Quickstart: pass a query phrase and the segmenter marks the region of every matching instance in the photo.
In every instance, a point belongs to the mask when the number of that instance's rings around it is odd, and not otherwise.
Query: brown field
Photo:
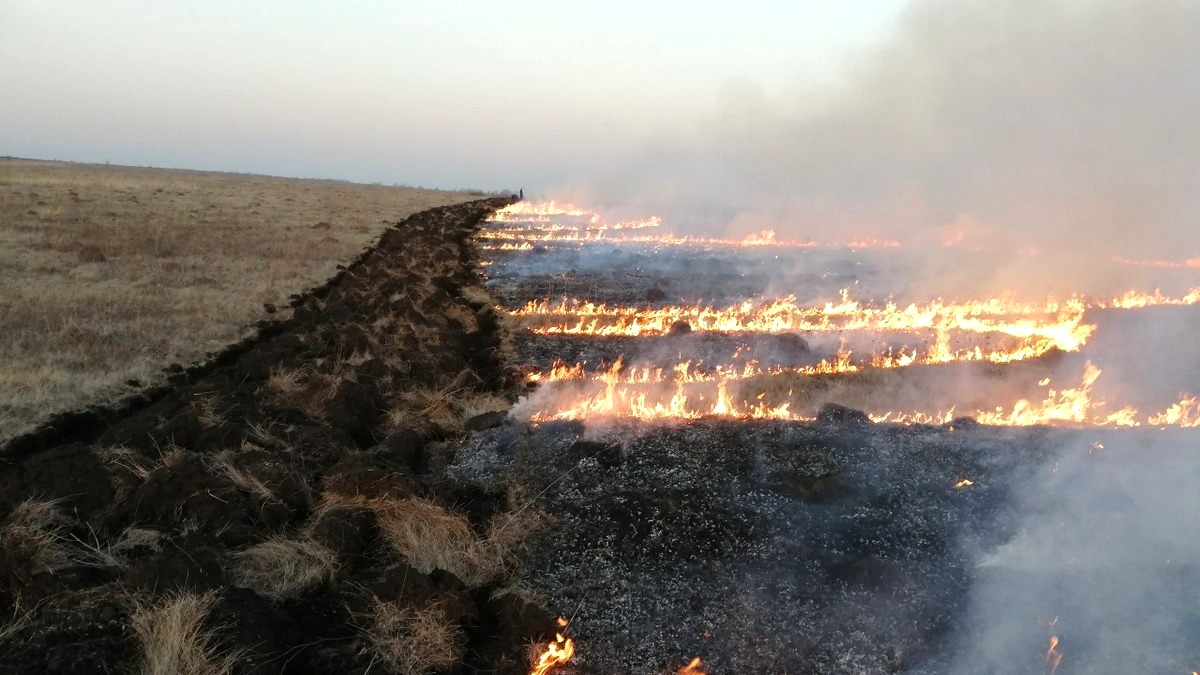
[[[3,158],[0,162],[0,364],[0,443],[60,410],[108,402],[135,390],[131,380],[145,386],[162,380],[162,368],[173,363],[189,364],[249,334],[256,322],[269,316],[265,304],[278,305],[277,317],[286,316],[289,296],[321,283],[378,237],[387,224],[427,208],[479,198],[482,194],[235,174],[65,163]]]

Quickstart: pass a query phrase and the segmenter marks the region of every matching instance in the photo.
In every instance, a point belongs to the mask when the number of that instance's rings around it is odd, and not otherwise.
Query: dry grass
[[[211,627],[205,628],[204,622],[216,600],[215,594],[207,593],[202,595],[186,594],[171,595],[156,603],[140,602],[136,604],[131,619],[134,630],[142,649],[141,674],[146,675],[222,675],[230,673],[242,655],[235,652],[220,653],[217,632]]]
[[[463,654],[466,638],[461,628],[450,622],[443,609],[435,603],[422,608],[404,607],[374,599],[372,608],[362,632],[364,645],[362,652],[374,661],[381,661],[401,675],[424,675],[431,672],[446,670],[458,664]]]
[[[52,572],[72,564],[75,558],[66,542],[66,527],[68,520],[58,507],[58,501],[28,499],[17,505],[0,528],[0,545],[12,559],[24,561],[38,571]]]
[[[147,384],[159,382],[161,368],[173,362],[191,363],[247,335],[255,321],[268,317],[263,303],[285,307],[288,296],[321,283],[378,237],[388,223],[429,207],[477,199],[479,194],[243,175],[0,159],[0,316],[5,317],[0,352],[0,441],[22,432],[55,411],[110,400],[131,390],[123,383],[133,378]]]
[[[475,416],[483,413],[509,410],[513,404],[501,395],[471,390],[459,380],[443,386],[422,386],[400,394],[396,405],[387,412],[386,426],[390,430],[405,428],[421,429],[431,424],[445,431],[461,431],[465,422]]]
[[[360,502],[375,513],[383,537],[412,567],[423,573],[429,573],[436,569],[448,570],[469,586],[477,587],[501,578],[510,570],[528,537],[545,524],[544,515],[533,509],[520,509],[496,516],[482,536],[476,533],[465,517],[430,501],[418,498],[403,499],[373,499]]]
[[[253,589],[266,596],[278,600],[296,596],[305,591],[331,580],[337,572],[338,562],[333,551],[310,539],[291,539],[277,535],[234,554],[234,575],[240,585]]]

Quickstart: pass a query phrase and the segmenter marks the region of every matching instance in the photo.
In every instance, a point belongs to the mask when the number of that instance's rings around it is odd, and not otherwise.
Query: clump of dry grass
[[[451,668],[462,660],[466,637],[461,628],[450,622],[444,610],[435,603],[420,608],[404,607],[375,598],[365,627],[361,629],[363,641],[362,653],[373,661],[381,661],[402,675],[422,675]]]
[[[158,531],[143,528],[129,527],[113,540],[101,543],[93,534],[90,541],[77,537],[69,532],[69,520],[58,507],[58,500],[30,500],[19,503],[0,528],[0,546],[12,559],[20,561],[35,570],[51,573],[70,566],[123,567],[128,564],[128,554],[140,547],[158,548],[161,535]]]
[[[245,175],[48,162],[0,158],[0,258],[6,261],[0,280],[0,315],[6,319],[0,350],[0,443],[59,410],[109,401],[131,390],[123,383],[134,378],[147,385],[162,381],[161,368],[172,362],[191,363],[247,335],[254,322],[268,317],[265,303],[283,308],[274,317],[287,318],[287,296],[322,283],[381,234],[386,224],[427,208],[479,198],[467,193]]]
[[[479,414],[509,410],[513,405],[505,398],[493,393],[474,391],[463,383],[463,378],[459,378],[447,385],[419,387],[400,394],[396,404],[387,412],[386,423],[390,431],[402,428],[423,428],[431,424],[449,431],[461,430],[464,422]]]
[[[15,507],[0,530],[0,545],[11,558],[23,561],[40,571],[53,572],[73,563],[74,557],[66,541],[66,531],[68,520],[58,507],[58,500],[45,500],[27,499]]]
[[[418,498],[398,499],[368,499],[360,502],[375,513],[382,536],[412,567],[425,574],[437,569],[449,571],[469,586],[478,587],[502,577],[511,567],[529,536],[545,524],[544,516],[536,510],[524,508],[495,516],[483,535],[477,534],[465,517],[428,500]]]
[[[122,568],[129,565],[131,555],[136,549],[147,548],[157,551],[161,550],[162,533],[156,530],[131,526],[123,531],[120,536],[113,540],[102,542],[93,533],[90,541],[74,539],[71,545],[73,562],[87,566]]]
[[[459,291],[459,295],[464,299],[472,304],[493,306],[498,305],[498,301],[491,293],[481,286],[464,286]]]
[[[19,605],[13,607],[13,613],[12,617],[0,623],[0,644],[2,644],[11,637],[15,635],[31,624],[34,616],[34,612],[36,608],[27,610],[23,609]]]
[[[154,463],[142,454],[124,446],[118,445],[116,446],[101,446],[96,449],[96,453],[101,460],[112,466],[123,470],[131,474],[138,479],[143,481],[147,479],[155,467]]]
[[[303,592],[333,579],[339,565],[336,555],[332,550],[310,539],[292,539],[281,536],[275,536],[234,554],[234,564],[233,573],[239,584],[251,588],[268,597],[278,600],[296,596]]]
[[[236,460],[236,451],[227,449],[210,456],[206,460],[210,468],[215,472],[226,477],[236,486],[269,501],[278,501],[279,497],[273,488],[255,474],[240,467]]]
[[[213,627],[205,627],[204,623],[216,600],[216,595],[210,592],[201,595],[191,594],[180,594],[168,596],[157,603],[136,602],[131,618],[132,625],[141,647],[142,659],[140,672],[144,675],[224,675],[231,672],[241,657],[241,652],[220,651],[218,635]]]
[[[354,362],[354,354],[346,358],[289,369],[278,369],[272,372],[266,383],[266,389],[278,403],[295,407],[318,419],[324,416],[327,403],[335,396],[342,383],[347,380],[353,381],[355,377]]]

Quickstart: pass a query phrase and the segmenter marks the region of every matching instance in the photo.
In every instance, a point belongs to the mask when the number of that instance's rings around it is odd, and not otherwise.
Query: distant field
[[[172,363],[188,364],[245,336],[255,322],[268,316],[264,304],[278,304],[282,316],[289,295],[321,283],[378,237],[387,224],[427,208],[479,198],[482,194],[245,175],[9,159],[0,159],[0,441],[6,440],[60,410],[108,401],[134,390],[126,382],[154,383],[161,379],[161,368]]]

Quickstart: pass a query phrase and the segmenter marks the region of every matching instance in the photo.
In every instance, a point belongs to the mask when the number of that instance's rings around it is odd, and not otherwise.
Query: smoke
[[[585,186],[595,203],[657,212],[678,229],[740,234],[771,226],[790,238],[843,241],[856,235],[927,245],[958,242],[960,250],[987,248],[992,277],[1043,292],[1068,276],[1074,285],[1105,281],[1096,264],[1113,256],[1181,258],[1199,253],[1193,180],[1200,172],[1200,136],[1191,131],[1200,114],[1200,4],[1184,0],[915,0],[883,43],[849,67],[841,85],[772,96],[747,83],[731,83],[722,94],[716,111],[690,133],[660,140],[633,163]],[[946,267],[936,270],[943,288],[982,273],[973,266],[969,275]]]
[[[1038,478],[1018,490],[1018,532],[1010,541],[984,557],[977,571],[965,629],[946,661],[952,666],[935,671],[959,673],[1050,673],[1046,656],[1051,636],[1059,638],[1056,649],[1063,659],[1057,673],[1161,673],[1192,672],[1200,661],[1200,616],[1195,589],[1200,581],[1200,523],[1193,517],[1200,505],[1194,487],[1200,479],[1200,459],[1194,451],[1194,440],[1182,434],[1097,434],[1098,441],[1083,440],[1064,449]]]

